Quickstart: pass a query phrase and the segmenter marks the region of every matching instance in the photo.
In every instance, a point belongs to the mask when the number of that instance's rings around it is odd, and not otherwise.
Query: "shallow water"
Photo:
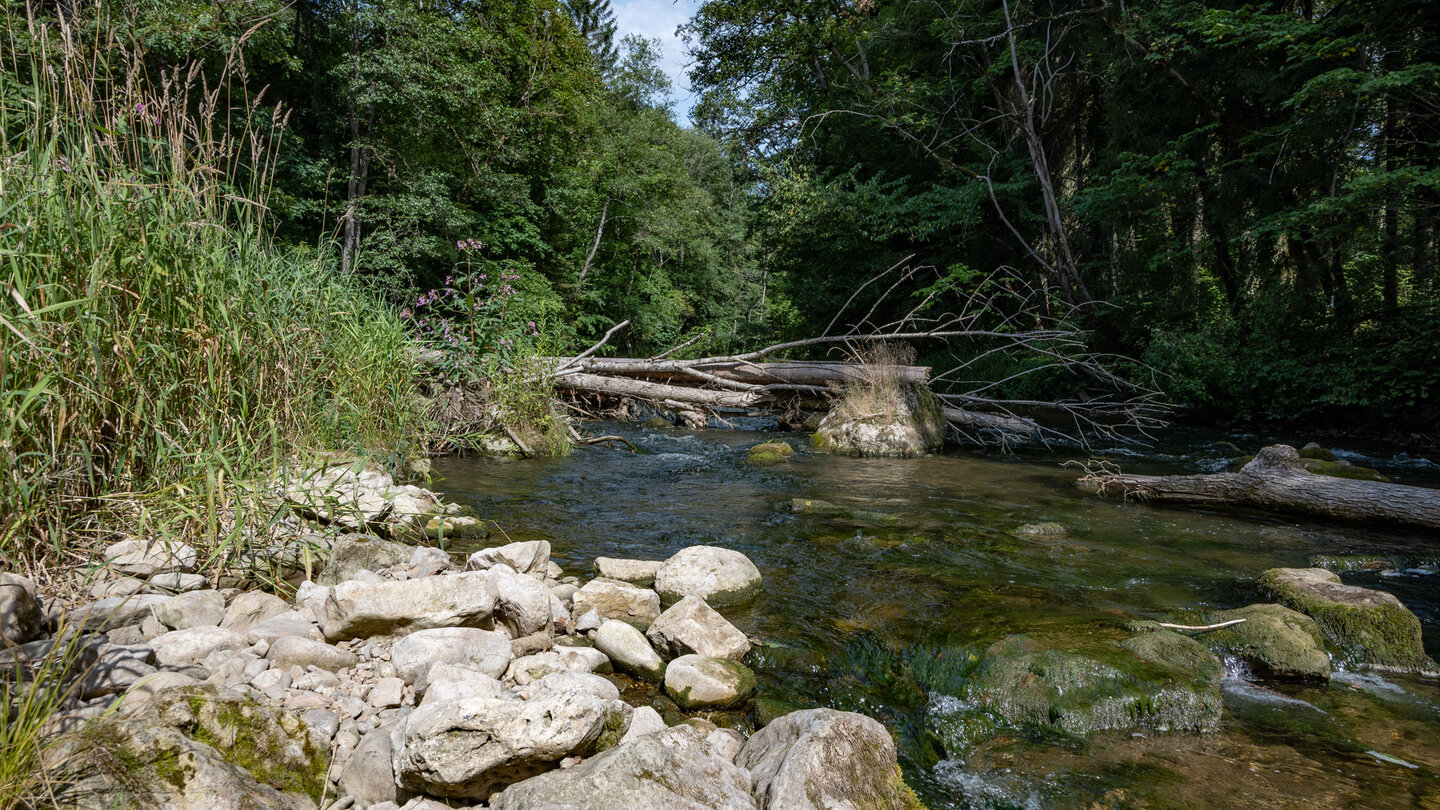
[[[1078,492],[1065,455],[1001,456],[959,451],[910,461],[810,456],[799,436],[779,434],[803,449],[793,462],[759,471],[742,464],[746,447],[776,436],[744,431],[690,431],[605,424],[602,430],[632,438],[646,453],[587,446],[560,460],[449,459],[437,464],[441,489],[498,524],[494,541],[548,539],[562,568],[585,577],[596,556],[662,559],[690,544],[716,544],[743,551],[762,569],[765,591],[752,604],[723,611],[732,622],[765,643],[751,654],[763,700],[862,711],[883,720],[897,737],[907,777],[931,808],[1070,807],[1440,807],[1440,685],[1419,679],[1347,673],[1326,688],[1267,689],[1228,679],[1223,729],[1208,736],[1100,734],[1081,741],[1005,731],[973,746],[947,751],[926,720],[930,707],[959,693],[971,657],[1005,634],[1024,633],[1056,646],[1081,648],[1128,637],[1123,624],[1134,619],[1184,620],[1261,600],[1249,584],[1259,572],[1274,566],[1306,566],[1311,555],[1385,554],[1432,571],[1436,538],[1314,523],[1238,510],[1169,508],[1101,500]],[[1129,472],[1199,472],[1220,469],[1230,454],[1203,431],[1173,431],[1152,451],[1107,454]],[[1343,574],[1346,581],[1393,592],[1420,616],[1431,655],[1440,654],[1440,574],[1385,575]],[[1350,460],[1378,467],[1402,482],[1435,483],[1440,470],[1425,459],[1355,454]],[[816,498],[878,514],[858,520],[791,513],[791,498]],[[1022,524],[1052,521],[1067,527],[1063,537],[1028,537],[1011,533]],[[1260,437],[1224,437],[1252,452]]]

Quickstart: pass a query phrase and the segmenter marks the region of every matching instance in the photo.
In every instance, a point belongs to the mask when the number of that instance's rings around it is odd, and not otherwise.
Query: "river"
[[[591,427],[630,438],[646,452],[584,446],[565,459],[448,459],[436,464],[440,489],[499,526],[490,543],[546,538],[564,570],[588,580],[595,556],[661,559],[690,544],[721,545],[747,553],[764,574],[764,594],[745,607],[722,611],[742,630],[763,642],[746,660],[758,674],[760,703],[769,710],[820,705],[867,713],[882,720],[896,736],[907,778],[930,808],[1167,807],[1440,807],[1440,684],[1416,678],[1340,672],[1328,687],[1258,687],[1233,672],[1225,680],[1223,728],[1209,735],[1098,733],[1081,741],[1010,729],[970,746],[937,737],[932,719],[958,691],[935,672],[955,668],[1007,633],[1024,633],[1059,648],[1127,638],[1124,623],[1138,618],[1170,621],[1263,601],[1250,584],[1267,567],[1306,567],[1316,555],[1384,555],[1400,558],[1407,572],[1343,574],[1346,582],[1391,591],[1420,617],[1432,657],[1440,651],[1440,553],[1431,537],[1321,524],[1236,510],[1162,507],[1102,500],[1077,491],[1067,453],[1000,454],[958,450],[914,460],[866,459],[809,455],[800,436],[739,430],[656,429],[608,423]],[[1262,438],[1172,429],[1151,450],[1104,453],[1130,472],[1213,472],[1235,454],[1214,443],[1223,438],[1253,453]],[[1440,467],[1421,457],[1349,454],[1404,483],[1437,484]],[[790,463],[758,470],[744,464],[746,447],[779,436],[803,451]],[[839,518],[793,513],[792,498],[817,498],[874,514]],[[1060,536],[1026,537],[1018,526],[1055,521],[1068,531]]]

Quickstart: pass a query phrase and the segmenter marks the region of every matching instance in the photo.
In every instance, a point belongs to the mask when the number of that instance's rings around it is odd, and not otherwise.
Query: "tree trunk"
[[[730,381],[762,386],[776,384],[813,386],[820,387],[865,379],[867,374],[878,373],[905,383],[928,384],[930,368],[918,366],[889,366],[878,372],[870,371],[860,364],[831,361],[789,361],[756,363],[736,361],[698,362],[691,361],[618,358],[587,358],[574,366],[580,370],[600,375],[657,379],[698,378],[716,377]]]
[[[1312,517],[1440,532],[1440,490],[1379,482],[1344,479],[1311,473],[1300,464],[1298,451],[1287,445],[1266,446],[1240,472],[1185,476],[1150,476],[1115,474],[1085,476],[1077,484],[1094,493],[1162,503],[1223,504]]]
[[[761,399],[761,395],[747,391],[717,390],[678,386],[633,379],[618,378],[585,373],[574,373],[555,378],[555,386],[559,389],[662,402],[668,401],[697,406],[716,408],[749,408]]]

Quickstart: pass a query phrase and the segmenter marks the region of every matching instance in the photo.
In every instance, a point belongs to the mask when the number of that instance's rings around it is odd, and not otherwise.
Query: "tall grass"
[[[7,2],[0,83],[0,390],[0,558],[29,568],[83,557],[101,540],[120,534],[181,537],[198,543],[215,559],[240,544],[247,526],[269,516],[247,510],[252,489],[285,460],[309,451],[367,449],[399,457],[416,445],[424,424],[403,326],[396,314],[338,275],[330,256],[278,250],[267,238],[266,208],[276,133],[285,122],[245,93],[238,47],[217,77],[196,64],[149,75],[145,53],[94,7],[59,20]]]

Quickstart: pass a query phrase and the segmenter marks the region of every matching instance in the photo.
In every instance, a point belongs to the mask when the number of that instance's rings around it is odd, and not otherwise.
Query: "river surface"
[[[591,428],[632,439],[644,453],[593,446],[556,460],[448,459],[436,464],[440,489],[498,525],[490,543],[546,538],[564,570],[588,580],[595,556],[661,559],[690,544],[712,544],[737,549],[753,559],[764,575],[764,593],[749,605],[722,612],[760,644],[747,660],[759,677],[759,704],[769,710],[826,705],[876,716],[895,734],[907,779],[930,808],[1163,807],[1438,808],[1440,800],[1440,683],[1417,678],[1340,672],[1328,687],[1260,687],[1232,672],[1225,680],[1223,728],[1211,735],[1099,733],[1081,741],[1009,729],[969,747],[937,736],[930,718],[960,691],[950,673],[1006,634],[1023,633],[1060,648],[1122,640],[1131,619],[1193,620],[1204,612],[1264,601],[1250,584],[1267,567],[1306,567],[1316,555],[1386,555],[1410,571],[1343,573],[1346,582],[1391,591],[1420,617],[1431,656],[1440,655],[1440,552],[1434,537],[1328,525],[1239,510],[1162,507],[1097,499],[1074,488],[1079,473],[1065,453],[1010,455],[957,451],[907,461],[809,455],[801,435],[735,430],[657,429],[604,423]],[[1174,430],[1150,450],[1103,453],[1130,473],[1217,472],[1234,452],[1214,444],[1221,437],[1254,453],[1263,438]],[[1401,483],[1440,484],[1440,467],[1422,457],[1352,453],[1351,461],[1378,467]],[[802,450],[794,461],[764,470],[743,463],[747,447],[778,436]],[[876,514],[855,519],[793,513],[791,498],[816,498]],[[1016,527],[1041,521],[1063,524],[1063,537],[1026,537]]]

